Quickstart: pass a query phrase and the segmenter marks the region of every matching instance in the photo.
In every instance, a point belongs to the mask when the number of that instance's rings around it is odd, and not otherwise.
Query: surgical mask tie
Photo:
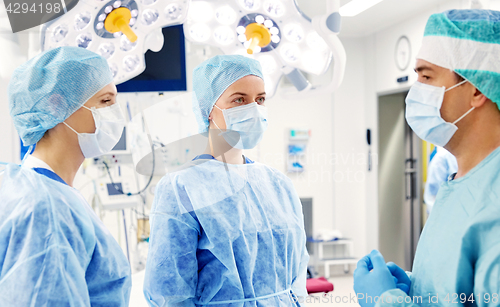
[[[79,133],[65,122],[63,122],[65,125],[78,135],[79,146],[85,158],[93,158],[110,152],[120,139],[125,125],[125,120],[118,104],[114,104],[111,106],[97,109],[94,107],[90,108],[82,106],[92,112],[96,129],[95,133]]]
[[[422,139],[439,146],[444,147],[451,139],[458,129],[456,124],[476,108],[474,106],[452,123],[446,122],[441,116],[440,111],[443,101],[445,92],[449,91],[469,81],[463,79],[463,81],[447,89],[444,86],[440,87],[424,84],[417,81],[411,88],[406,98],[406,118],[409,125],[416,134]]]
[[[220,132],[219,136],[222,135],[228,144],[234,148],[243,149],[252,149],[260,142],[268,125],[267,116],[267,108],[255,102],[244,105],[227,109],[222,109],[215,105],[213,105],[222,111],[226,125],[226,131],[222,131],[212,119],[212,121]]]

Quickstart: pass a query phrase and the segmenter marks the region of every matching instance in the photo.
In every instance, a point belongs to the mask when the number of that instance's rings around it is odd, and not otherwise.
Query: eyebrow
[[[231,95],[229,97],[236,95],[248,96],[248,94],[240,92],[236,92]],[[266,92],[263,92],[256,95],[259,95],[257,96],[266,95]]]
[[[435,71],[429,66],[421,65],[423,66],[419,66],[414,69],[415,72],[421,72],[426,70],[433,71]]]
[[[102,97],[107,95],[116,96],[116,93],[112,92],[107,92],[103,94],[99,97]]]

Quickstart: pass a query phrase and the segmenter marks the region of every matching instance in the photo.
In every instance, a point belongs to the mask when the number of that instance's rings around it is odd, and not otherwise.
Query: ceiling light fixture
[[[381,2],[383,0],[352,0],[346,4],[341,7],[339,11],[340,15],[346,17],[350,17],[355,16],[368,9]]]

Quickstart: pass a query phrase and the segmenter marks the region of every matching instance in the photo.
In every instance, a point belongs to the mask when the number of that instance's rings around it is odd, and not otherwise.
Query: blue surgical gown
[[[151,306],[201,306],[219,303],[215,306],[296,306],[296,299],[290,299],[290,295],[307,296],[305,285],[309,257],[306,248],[306,238],[301,204],[290,179],[278,171],[259,163],[232,165],[212,159],[193,161],[179,171],[165,175],[157,186],[150,216],[151,228],[150,244],[144,286],[145,297]]]
[[[500,148],[498,148],[463,177],[443,183],[439,190],[433,211],[424,228],[416,251],[411,278],[410,298],[406,299],[408,303],[383,303],[378,306],[500,306]],[[397,302],[397,298],[407,296],[400,290],[390,290],[384,295],[390,295],[393,301]]]
[[[110,306],[115,307],[128,306],[131,286],[131,273],[129,264],[120,247],[77,190],[57,180],[57,175],[50,178],[31,169],[9,164],[6,169],[0,187],[0,305],[21,307],[26,306],[47,307],[70,306]]]

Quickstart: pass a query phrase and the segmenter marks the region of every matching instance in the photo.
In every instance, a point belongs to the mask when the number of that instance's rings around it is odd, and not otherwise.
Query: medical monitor
[[[185,41],[184,40],[183,25],[167,27],[162,29],[164,40],[163,48],[159,52],[155,52],[148,50],[145,54],[146,69],[141,74],[132,79],[117,85],[118,92],[155,92],[178,91],[183,91],[187,90],[186,81]]]

